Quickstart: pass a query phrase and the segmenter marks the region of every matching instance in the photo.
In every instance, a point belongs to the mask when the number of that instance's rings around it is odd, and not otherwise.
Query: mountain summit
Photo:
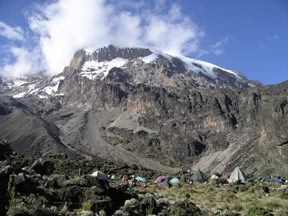
[[[258,81],[250,81],[239,72],[230,70],[205,62],[188,57],[172,55],[141,48],[119,48],[110,46],[94,50],[84,49],[76,52],[69,66],[64,69],[63,73],[53,77],[45,77],[41,74],[28,76],[15,81],[1,80],[0,117],[0,138],[5,138],[12,142],[12,146],[19,154],[44,156],[65,151],[70,157],[81,157],[122,162],[164,171],[172,171],[177,167],[196,169],[200,168],[206,172],[229,173],[238,165],[248,173],[269,173],[276,172],[280,174],[288,171],[288,131],[288,106],[287,95],[288,81],[278,85],[262,86]]]
[[[141,84],[158,87],[174,87],[184,89],[191,89],[195,88],[200,89],[237,88],[255,87],[263,85],[258,81],[248,80],[245,76],[238,71],[228,70],[210,63],[184,56],[178,55],[170,55],[142,48],[117,48],[111,45],[110,46],[101,48],[95,50],[85,49],[76,52],[69,66],[64,69],[63,73],[48,79],[41,74],[23,77],[15,81],[9,81],[2,78],[0,81],[2,91],[9,91],[11,95],[17,98],[33,95],[37,95],[41,97],[57,96],[65,94],[67,95],[83,93],[84,85],[94,84],[103,81],[104,79],[116,82],[126,82],[133,85]],[[78,86],[80,90],[76,92],[70,90],[76,88],[75,79],[77,79]],[[61,89],[62,83],[66,84]],[[74,77],[73,81],[69,78]]]
[[[86,49],[76,52],[69,67],[65,70],[64,74],[70,74],[77,70],[80,76],[88,78],[92,80],[100,80],[104,79],[112,68],[119,68],[118,73],[121,73],[123,79],[127,82],[133,84],[145,84],[155,86],[167,87],[167,86],[191,89],[192,88],[242,88],[260,86],[260,82],[250,81],[239,72],[225,69],[221,67],[203,61],[180,55],[170,55],[146,49],[138,48],[117,48],[111,45],[109,46],[92,51]]]

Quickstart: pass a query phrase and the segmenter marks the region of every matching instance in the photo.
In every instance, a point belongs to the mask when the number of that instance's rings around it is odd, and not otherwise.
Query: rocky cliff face
[[[118,69],[117,72],[122,79],[131,84],[146,84],[150,86],[167,87],[175,87],[188,89],[195,88],[215,89],[216,88],[241,88],[261,86],[261,83],[257,81],[250,81],[238,71],[231,71],[209,63],[183,56],[173,56],[158,52],[151,51],[147,49],[137,48],[115,48],[114,46],[104,47],[93,52],[85,50],[81,50],[76,52],[69,67],[65,68],[64,75],[78,75],[79,83],[82,83],[84,79],[99,81],[108,75],[108,71],[114,67]]]
[[[75,53],[70,65],[62,74],[38,83],[38,90],[32,90],[26,82],[25,87],[30,90],[25,92],[24,97],[1,99],[0,113],[0,137],[13,141],[12,145],[19,154],[44,155],[54,151],[68,152],[69,156],[76,157],[96,158],[145,166],[154,169],[169,171],[174,170],[170,167],[199,168],[206,172],[215,171],[226,174],[239,165],[247,173],[273,173],[282,174],[288,171],[287,99],[288,81],[278,85],[262,86],[259,82],[247,80],[241,73],[183,56],[174,56],[153,52],[147,49],[133,48],[121,49],[111,46],[91,52],[82,50]],[[19,115],[26,116],[16,124]],[[28,124],[30,118],[35,119],[34,124]]]

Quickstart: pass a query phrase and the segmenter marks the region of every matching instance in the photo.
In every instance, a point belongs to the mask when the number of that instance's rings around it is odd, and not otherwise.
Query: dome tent
[[[180,183],[180,182],[179,178],[174,178],[169,181],[172,183]]]
[[[163,176],[159,176],[155,181],[154,183],[156,183],[161,182],[161,183],[165,182],[169,182],[169,179],[167,177]]]
[[[139,176],[135,178],[137,179],[135,180],[142,182],[146,181],[146,178],[144,177]]]
[[[231,174],[228,180],[228,182],[234,182],[236,180],[240,180],[242,182],[246,182],[247,178],[248,179],[244,172],[238,167],[237,166]]]
[[[197,172],[193,174],[192,178],[194,182],[205,183],[203,182],[207,181],[207,179],[203,172],[199,169],[196,171]]]
[[[108,180],[108,179],[105,174],[99,171],[96,171],[92,173],[92,177],[93,176],[97,177],[97,179],[102,180]]]

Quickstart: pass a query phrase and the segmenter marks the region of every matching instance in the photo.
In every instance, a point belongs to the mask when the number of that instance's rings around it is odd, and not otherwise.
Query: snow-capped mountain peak
[[[83,94],[83,85],[90,85],[89,81],[95,83],[103,81],[106,77],[115,82],[124,81],[132,85],[138,84],[142,84],[163,87],[167,86],[187,89],[196,88],[242,88],[261,85],[261,83],[249,80],[239,72],[232,71],[210,63],[185,56],[177,55],[171,55],[149,49],[137,48],[117,48],[111,45],[110,46],[101,48],[95,50],[85,49],[76,52],[69,66],[64,69],[63,73],[51,78],[42,75],[36,76],[32,79],[27,77],[22,77],[15,81],[0,80],[0,87],[2,92],[7,92],[16,98],[22,97],[37,96],[43,98],[68,95],[72,87],[81,89],[78,93]],[[117,69],[118,76],[114,77],[109,75],[112,69]]]

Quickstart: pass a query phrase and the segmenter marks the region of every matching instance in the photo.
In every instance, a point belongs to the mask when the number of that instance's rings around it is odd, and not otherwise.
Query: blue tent
[[[111,179],[115,179],[116,177],[117,176],[113,175],[112,174]]]
[[[140,182],[143,182],[147,180],[145,179],[147,178],[138,176],[137,178],[136,176],[136,180]]]
[[[173,180],[172,178],[170,182],[173,183],[180,183],[180,182],[179,178],[173,178]]]

